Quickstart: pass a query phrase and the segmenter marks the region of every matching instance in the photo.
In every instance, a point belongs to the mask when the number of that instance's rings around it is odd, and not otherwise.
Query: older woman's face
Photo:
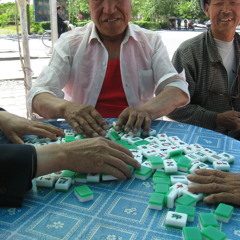
[[[131,20],[131,13],[132,9],[131,0],[89,0],[89,6],[92,19],[101,35],[110,38],[115,38],[120,36],[124,34],[125,31],[129,21]]]

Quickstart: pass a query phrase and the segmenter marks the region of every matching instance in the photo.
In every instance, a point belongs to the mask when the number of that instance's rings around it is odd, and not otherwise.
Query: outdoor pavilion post
[[[19,8],[20,8],[20,12],[21,32],[22,40],[23,58],[22,67],[23,69],[24,77],[25,93],[27,93],[30,89],[32,86],[32,72],[31,67],[30,54],[28,36],[28,25],[26,9],[27,9],[27,1],[25,0],[17,0]],[[27,111],[27,116],[29,116],[28,112]]]
[[[56,0],[51,0],[49,1],[50,7],[50,11],[51,15],[50,13],[51,29],[52,45],[52,49],[53,48],[54,45],[58,38],[58,34],[57,21],[57,4]],[[51,48],[51,52],[52,50]]]

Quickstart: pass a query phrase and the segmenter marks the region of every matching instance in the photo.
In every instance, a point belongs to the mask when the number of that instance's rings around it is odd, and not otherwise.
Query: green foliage
[[[76,24],[76,26],[82,27],[86,25],[88,23],[92,21],[90,20],[84,20],[86,21],[82,20],[80,21],[79,19]]]
[[[152,30],[156,30],[161,28],[161,23],[159,22],[141,21],[136,21],[132,22],[132,23],[137,25],[143,28],[149,29]]]
[[[67,0],[67,8],[69,15],[69,20],[72,24],[77,25],[78,25],[79,20],[78,19],[78,14],[82,14],[83,18],[83,20],[89,20],[90,18],[88,3],[88,1],[86,0]]]
[[[10,2],[8,3],[0,4],[0,23],[1,27],[3,27],[9,24],[9,23],[13,24],[15,21],[16,8],[15,3]]]
[[[153,29],[167,28],[168,21],[168,17],[175,16],[181,18],[198,19],[200,23],[207,19],[201,9],[199,4],[199,0],[132,0],[133,9],[132,12],[132,21],[135,22],[144,28]],[[82,26],[86,24],[91,18],[89,11],[88,0],[67,0],[67,8],[69,15],[69,19],[71,23],[78,26]],[[16,8],[15,3],[5,3],[0,5],[0,24],[2,27],[8,24],[12,24],[15,22],[15,18]],[[50,29],[50,24],[45,22],[41,23],[35,23],[34,18],[34,9],[33,5],[30,5],[30,12],[31,32],[40,33],[46,29]],[[83,20],[78,20],[78,14],[82,14]]]
[[[9,16],[5,13],[4,13],[0,15],[0,24],[3,29],[8,23],[9,21]]]

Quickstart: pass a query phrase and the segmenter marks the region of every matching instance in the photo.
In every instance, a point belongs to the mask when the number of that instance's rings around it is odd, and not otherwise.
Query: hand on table
[[[125,179],[131,177],[131,172],[129,168],[126,164],[132,165],[135,169],[140,169],[140,164],[134,159],[132,154],[130,151],[119,144],[110,141],[101,137],[97,138],[92,138],[84,139],[76,141],[70,143],[58,144],[53,144],[45,146],[40,146],[36,147],[37,151],[38,163],[38,167],[37,176],[64,169],[82,173],[104,173],[112,175],[120,179]]]
[[[228,130],[232,130],[235,131],[240,129],[240,112],[234,111],[235,110],[231,110],[222,113],[218,113],[217,115],[216,122],[217,126],[221,126]]]
[[[124,109],[122,113],[119,116],[117,121],[116,122],[116,131],[121,131],[123,124],[125,127],[124,131],[127,133],[131,131],[133,131],[133,133],[137,133],[142,127],[143,130],[142,135],[145,136],[147,135],[150,129],[151,124],[152,120],[150,114],[146,111],[145,111],[138,109],[134,109],[129,107],[125,109]]]
[[[72,103],[68,103],[66,107],[65,108],[64,117],[67,122],[80,134],[83,134],[84,136],[93,137],[104,136],[106,135],[106,131],[109,127],[108,126],[108,121],[104,120],[101,115],[97,112],[95,108],[89,105],[78,104]]]
[[[188,190],[194,193],[209,193],[210,195],[205,197],[204,200],[205,202],[210,203],[219,202],[232,204],[236,205],[240,205],[240,173],[230,173],[221,171],[213,170],[196,170],[194,174],[187,175],[190,181],[200,184],[193,184],[189,185]]]
[[[62,130],[50,124],[47,124],[29,120],[10,113],[5,111],[1,111],[0,116],[0,128],[7,138],[13,143],[19,144],[23,144],[24,142],[21,138],[22,135],[37,135],[50,138],[52,140],[57,140],[57,139],[56,135],[60,136],[64,136],[64,134]]]

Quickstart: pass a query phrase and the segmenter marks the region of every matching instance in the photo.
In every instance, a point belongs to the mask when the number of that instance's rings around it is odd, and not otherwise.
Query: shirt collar
[[[128,25],[126,33],[124,38],[123,43],[126,43],[129,39],[131,37],[135,39],[137,41],[138,41],[137,38],[136,34],[133,30],[130,23],[128,23]],[[95,39],[101,43],[102,43],[101,38],[100,40],[95,24],[93,22],[89,23],[92,24],[92,30],[89,40],[88,44],[89,43],[94,39]]]

